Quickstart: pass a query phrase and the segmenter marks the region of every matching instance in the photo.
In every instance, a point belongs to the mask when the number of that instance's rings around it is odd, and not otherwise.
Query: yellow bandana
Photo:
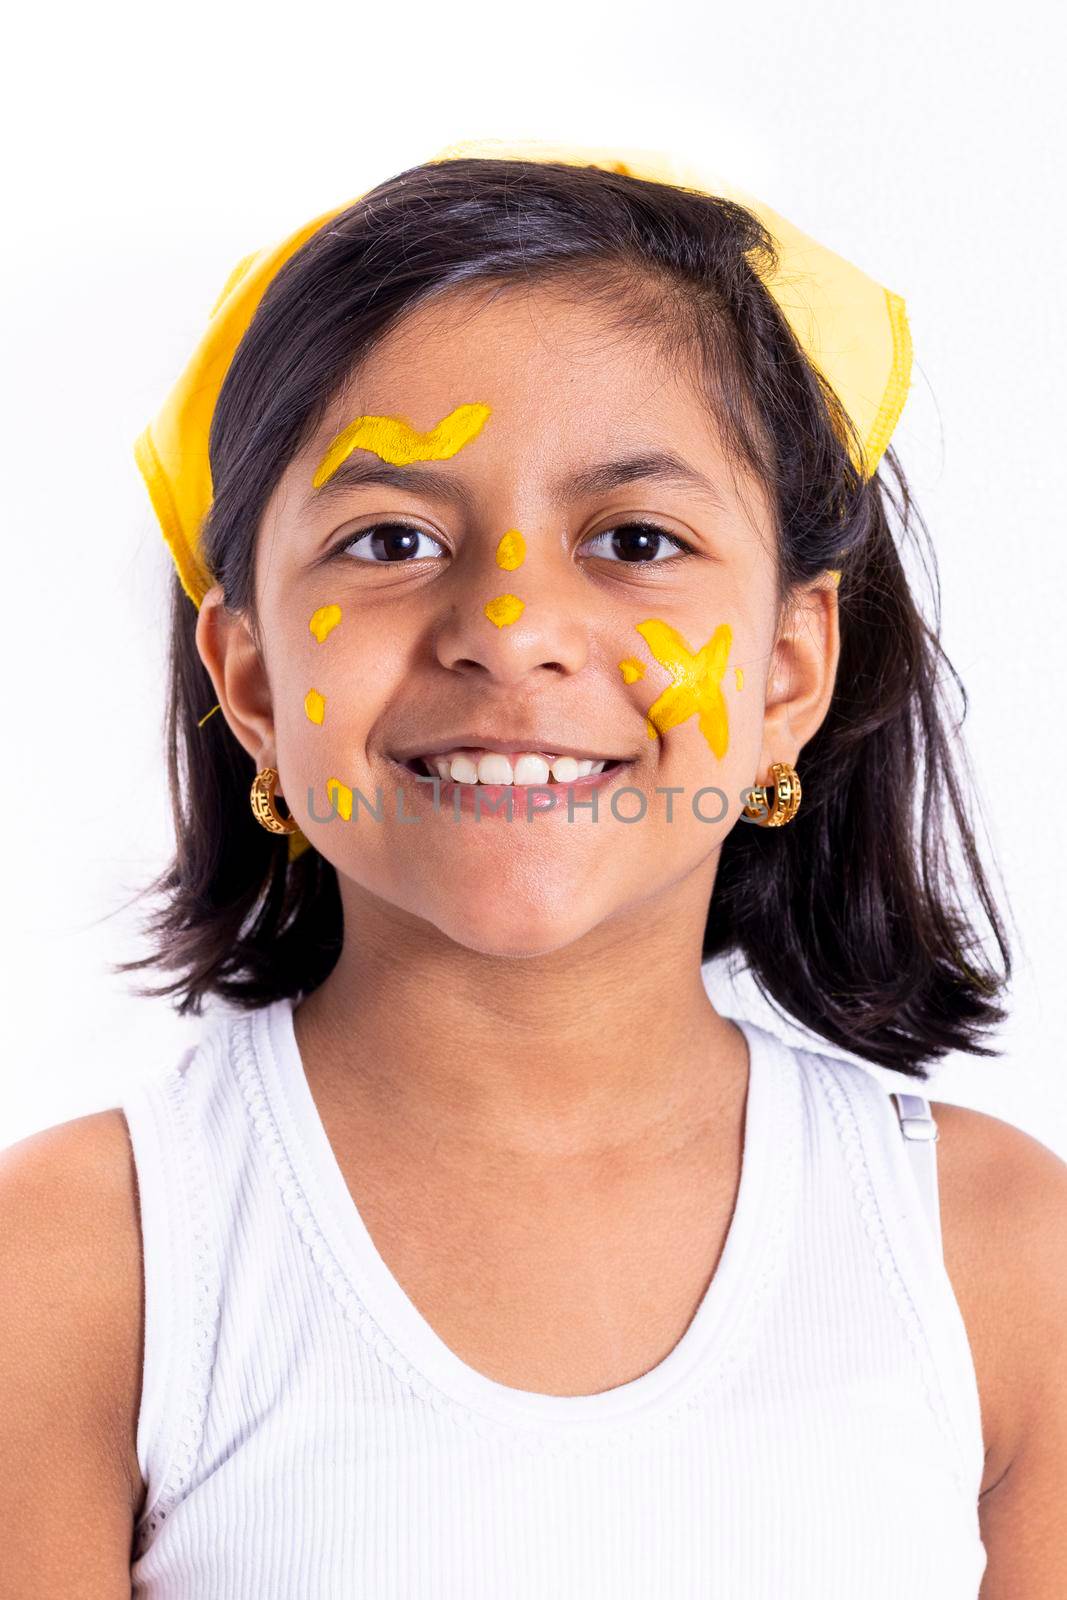
[[[854,463],[866,477],[874,473],[902,410],[910,382],[912,351],[904,300],[829,249],[815,241],[757,199],[701,169],[657,151],[566,146],[535,140],[471,139],[452,144],[431,159],[433,163],[460,158],[520,159],[590,166],[732,199],[750,209],[767,227],[779,251],[779,272],[766,283],[811,361],[831,385],[864,442],[862,458]],[[357,195],[309,221],[280,240],[242,258],[232,270],[210,314],[206,330],[158,414],[134,442],[134,454],[185,591],[197,608],[214,581],[200,554],[197,537],[213,496],[207,443],[214,407],[229,365],[266,288],[280,267],[321,227],[361,197]]]

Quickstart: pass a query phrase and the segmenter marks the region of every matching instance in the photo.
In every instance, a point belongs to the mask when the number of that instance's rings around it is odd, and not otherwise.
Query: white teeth
[[[434,754],[423,758],[428,768],[440,778],[466,784],[479,783],[529,785],[543,785],[552,780],[565,783],[604,771],[605,762],[561,756],[550,762],[539,752],[520,753],[514,760],[499,752],[485,752],[476,759],[466,754]]]
[[[476,783],[478,779],[478,767],[472,759],[462,754],[452,759],[450,765],[450,775],[453,780],[462,783]]]
[[[549,780],[550,765],[542,756],[531,753],[518,756],[515,763],[513,777],[514,783],[522,785],[545,785]]]
[[[490,752],[482,755],[477,761],[477,780],[482,783],[510,784],[513,780],[512,764],[508,757],[500,753]]]

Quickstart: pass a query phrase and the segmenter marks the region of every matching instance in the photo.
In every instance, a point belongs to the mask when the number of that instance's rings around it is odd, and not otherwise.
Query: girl
[[[456,146],[238,264],[191,363],[136,452],[175,563],[168,752],[177,836],[148,955],[183,1014],[215,1001],[195,1048],[147,1075],[121,1107],[48,1130],[8,1152],[3,1175],[7,1593],[293,1600],[347,1597],[922,1597],[1030,1600],[1062,1591],[1067,1545],[1052,1512],[1067,1469],[1062,1238],[1067,1168],[1045,1147],[996,1119],[887,1089],[865,1062],[924,1079],[948,1050],[988,1055],[1011,957],[970,829],[938,678],[946,661],[904,575],[910,495],[889,441],[907,390],[911,354],[903,302],[752,198],[654,156],[493,144]],[[712,1006],[701,963],[731,954],[809,1040],[807,1048]],[[985,962],[971,903],[990,922],[1001,966]]]

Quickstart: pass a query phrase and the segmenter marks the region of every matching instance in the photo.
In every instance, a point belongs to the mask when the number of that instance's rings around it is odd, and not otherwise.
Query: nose
[[[461,591],[453,596],[435,636],[436,659],[451,671],[490,678],[501,684],[517,684],[539,668],[565,677],[579,671],[589,658],[589,592],[569,558],[539,559],[531,552],[531,540],[525,557],[515,569],[504,569],[492,560],[481,562],[463,577]],[[521,603],[521,607],[504,602],[507,596]]]

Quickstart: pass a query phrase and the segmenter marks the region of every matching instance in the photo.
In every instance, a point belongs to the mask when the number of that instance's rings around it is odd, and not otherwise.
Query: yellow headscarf
[[[460,158],[520,159],[588,166],[719,195],[745,205],[766,225],[779,250],[779,272],[766,283],[808,356],[831,385],[865,444],[856,466],[866,477],[874,473],[902,410],[910,382],[912,351],[904,300],[747,193],[690,164],[657,151],[565,146],[534,140],[471,139],[449,146],[431,159],[434,163]],[[197,607],[214,581],[199,552],[198,534],[213,497],[207,441],[215,403],[232,358],[267,287],[279,269],[317,230],[361,197],[357,195],[309,221],[276,242],[243,257],[231,271],[211,311],[205,332],[157,415],[136,439],[133,451],[185,591]]]
[[[832,387],[864,444],[856,468],[868,478],[876,469],[904,405],[910,381],[912,350],[904,300],[831,250],[812,239],[758,199],[703,169],[659,151],[557,145],[541,140],[485,139],[460,140],[431,158],[431,164],[459,158],[517,159],[589,166],[732,199],[748,208],[762,221],[775,241],[779,257],[777,274],[765,281],[808,357]],[[283,238],[243,257],[232,269],[210,313],[206,329],[161,409],[134,442],[134,454],[186,594],[197,607],[214,582],[199,549],[199,533],[213,496],[208,445],[214,407],[232,358],[269,283],[285,262],[322,226],[362,197],[356,195],[298,227]],[[289,836],[289,859],[295,859],[308,845],[300,831]]]

